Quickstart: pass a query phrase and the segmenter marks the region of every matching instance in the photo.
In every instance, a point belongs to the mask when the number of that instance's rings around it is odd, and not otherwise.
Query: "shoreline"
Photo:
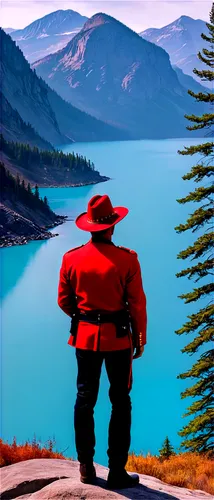
[[[82,187],[90,185],[95,185],[104,182],[106,182],[113,179],[103,176],[104,178],[100,180],[93,181],[89,181],[76,184],[51,184],[53,185],[47,184],[42,184],[44,185],[38,184],[39,189],[56,188],[73,188]],[[33,182],[32,185],[33,189],[34,187]]]
[[[56,215],[57,217],[56,222],[40,228],[42,233],[38,234],[38,226],[36,234],[22,235],[14,235],[6,234],[0,237],[0,248],[8,248],[14,246],[19,246],[24,245],[33,241],[41,241],[49,239],[59,235],[59,233],[54,233],[50,232],[50,230],[68,221],[68,215]],[[39,189],[56,188],[77,188],[97,184],[111,180],[112,179],[106,176],[102,176],[102,178],[98,180],[93,181],[81,182],[77,184],[57,184],[49,185],[51,184],[43,185],[38,185]],[[32,182],[32,187],[34,187]]]
[[[49,239],[59,235],[59,233],[54,233],[50,232],[50,230],[68,221],[68,215],[56,215],[57,217],[56,222],[40,228],[42,233],[38,234],[38,228],[36,234],[24,235],[8,235],[6,234],[0,237],[0,248],[8,248],[14,246],[19,246],[24,245],[33,241],[41,241]],[[103,175],[100,180],[83,182],[76,184],[65,184],[63,185],[59,184],[49,185],[51,184],[43,185],[38,185],[39,189],[56,188],[70,188],[81,187],[98,184],[102,182],[106,182],[111,179]],[[32,187],[34,187],[32,183]]]
[[[2,236],[0,239],[0,249],[3,248],[8,248],[14,246],[19,246],[24,245],[32,241],[41,241],[49,239],[59,235],[59,233],[51,233],[49,230],[58,226],[59,225],[63,224],[67,220],[68,216],[63,216],[59,215],[58,218],[55,223],[53,223],[43,228],[41,226],[41,232],[38,236],[38,234],[24,235],[8,235]]]

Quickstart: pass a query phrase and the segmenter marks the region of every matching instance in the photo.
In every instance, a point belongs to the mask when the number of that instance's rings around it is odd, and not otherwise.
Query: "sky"
[[[98,12],[104,12],[111,15],[125,24],[134,30],[138,32],[150,27],[161,27],[170,23],[182,15],[186,15],[198,19],[208,20],[212,2],[209,0],[179,0],[175,1],[169,0],[110,0],[106,1],[98,0],[89,0],[85,1],[81,0],[70,1],[66,0],[0,0],[1,27],[23,28],[35,20],[40,18],[47,14],[60,9],[71,9],[76,11],[83,15],[89,17]]]

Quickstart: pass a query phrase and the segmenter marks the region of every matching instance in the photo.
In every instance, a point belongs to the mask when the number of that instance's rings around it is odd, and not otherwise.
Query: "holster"
[[[130,329],[130,324],[129,315],[127,311],[126,310],[117,317],[114,324],[115,324],[116,328],[116,337],[118,338],[122,338],[127,335]]]
[[[127,335],[129,331],[130,326],[129,313],[125,310],[119,310],[121,311],[109,312],[90,311],[84,312],[75,312],[72,316],[71,326],[70,333],[75,336],[76,335],[79,321],[83,321],[89,323],[99,325],[105,323],[113,323],[116,327],[116,337],[121,338]]]
[[[71,321],[70,332],[72,336],[76,337],[78,327],[79,319],[79,314],[78,309],[76,312],[72,314]]]

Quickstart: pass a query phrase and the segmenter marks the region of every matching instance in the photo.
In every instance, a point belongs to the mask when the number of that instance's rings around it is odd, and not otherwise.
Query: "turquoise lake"
[[[196,310],[193,304],[186,305],[177,296],[192,289],[194,283],[183,278],[177,279],[175,274],[187,264],[177,259],[178,252],[188,246],[196,237],[189,233],[178,235],[173,228],[184,220],[193,210],[193,206],[180,206],[175,199],[185,196],[193,187],[193,182],[182,180],[182,176],[194,163],[195,158],[179,156],[177,150],[197,141],[184,139],[159,141],[139,141],[104,143],[81,143],[66,147],[63,151],[75,151],[91,159],[99,171],[112,178],[109,182],[77,188],[51,188],[39,190],[42,196],[46,195],[53,210],[72,219],[85,210],[89,199],[96,193],[109,195],[114,205],[125,205],[130,209],[129,216],[116,226],[114,242],[136,250],[141,264],[144,288],[147,296],[148,312],[148,325],[147,344],[142,358],[133,362],[132,416],[132,436],[131,451],[138,453],[157,453],[167,435],[176,449],[181,442],[177,432],[188,420],[181,417],[191,400],[181,400],[180,393],[185,389],[187,382],[179,380],[175,377],[192,365],[194,358],[180,352],[190,339],[180,337],[174,333],[186,320],[186,316]],[[57,449],[67,456],[76,458],[73,425],[73,409],[76,393],[76,367],[75,350],[67,344],[70,322],[57,305],[57,290],[59,270],[64,252],[87,241],[88,235],[76,228],[75,223],[71,220],[53,229],[60,235],[47,241],[32,242],[27,245],[1,249],[2,318],[1,367],[2,379],[2,400],[1,422],[2,438],[11,442],[15,435],[18,443],[33,438],[34,433],[43,445],[48,439],[55,437]],[[107,432],[110,413],[110,405],[108,399],[108,381],[103,365],[103,370],[98,401],[95,412],[96,432],[97,440],[95,461],[106,465]]]

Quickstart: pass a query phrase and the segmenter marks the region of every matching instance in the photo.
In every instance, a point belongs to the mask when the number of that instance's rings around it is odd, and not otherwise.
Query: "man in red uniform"
[[[77,227],[91,233],[91,238],[88,243],[65,253],[62,260],[58,290],[58,304],[65,313],[73,319],[68,344],[75,347],[78,368],[77,383],[77,396],[74,411],[75,440],[78,459],[80,463],[80,478],[82,482],[94,483],[96,476],[96,472],[93,463],[95,448],[94,419],[94,409],[97,399],[102,364],[104,360],[110,384],[109,395],[112,407],[108,438],[108,462],[109,470],[107,484],[112,489],[136,486],[139,481],[139,475],[129,475],[125,470],[130,443],[131,409],[130,391],[132,386],[132,360],[142,355],[146,341],[146,297],[143,289],[140,265],[135,251],[113,245],[112,238],[115,225],[127,215],[128,209],[124,207],[113,207],[108,196],[95,195],[88,203],[87,212],[78,216],[76,220]]]

